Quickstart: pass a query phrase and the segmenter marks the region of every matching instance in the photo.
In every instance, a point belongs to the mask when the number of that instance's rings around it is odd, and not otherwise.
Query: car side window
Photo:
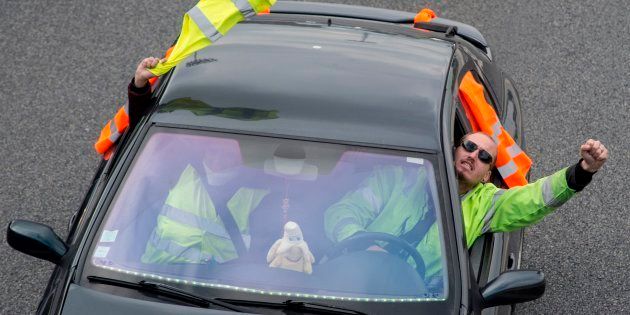
[[[516,90],[514,86],[510,80],[506,78],[504,83],[505,89],[505,94],[504,98],[506,106],[506,109],[501,118],[502,123],[506,131],[512,136],[516,143],[521,143],[521,139],[519,139],[520,132],[517,132],[517,124],[520,120],[520,104],[518,95]]]
[[[479,130],[479,128],[474,120],[474,116],[472,111],[470,108],[471,104],[466,103],[466,99],[462,97],[462,93],[459,93],[458,101],[458,108],[461,108],[463,115],[461,115],[461,121],[468,123],[469,129],[465,132],[473,132]],[[466,70],[461,77],[463,77],[469,73],[473,76],[474,80],[478,83],[480,83],[483,88],[483,94],[485,99],[487,103],[493,106],[494,110],[498,113],[496,103],[490,95],[486,86],[481,78],[477,74],[474,70]],[[491,181],[498,187],[507,187],[496,168],[495,167],[492,171]]]
[[[457,98],[456,96],[455,101],[456,108],[455,119],[453,126],[454,128],[453,144],[454,146],[459,144],[459,142],[463,136],[471,131],[471,125],[466,116],[465,111],[458,96]]]
[[[487,83],[482,76],[481,77],[477,71],[473,69],[474,70],[470,70],[470,72],[473,76],[476,82],[482,85],[483,87],[483,91],[486,101],[492,106],[499,117],[500,117],[504,116],[502,114],[504,110],[503,106],[497,102],[495,100],[491,93]]]
[[[477,239],[471,248],[469,249],[470,261],[475,278],[479,284],[486,281],[488,273],[489,264],[491,257],[492,239],[491,235],[487,234]],[[454,129],[454,139],[453,146],[456,146],[464,135],[472,131],[471,123],[467,118],[465,110],[459,97],[455,97],[455,106],[456,110],[453,127]]]

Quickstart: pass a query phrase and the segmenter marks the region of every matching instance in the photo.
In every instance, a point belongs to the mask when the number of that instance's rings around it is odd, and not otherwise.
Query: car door
[[[500,117],[500,119],[506,131],[508,131],[515,141],[525,151],[525,143],[523,133],[521,107],[519,95],[512,80],[508,76],[504,75],[503,94],[504,92],[504,111]]]
[[[517,260],[520,255],[520,245],[522,241],[522,230],[510,233],[492,233],[483,235],[472,246],[469,251],[472,267],[479,287],[483,287],[490,281],[499,276],[502,272],[516,268],[518,264]],[[494,108],[503,123],[507,122],[513,132],[517,132],[518,122],[515,117],[516,111],[515,107],[509,110],[499,102],[488,87],[488,83],[477,67],[471,65],[462,69],[459,78],[463,77],[469,70],[476,80],[483,85],[486,99]],[[474,123],[467,112],[464,103],[459,97],[455,97],[455,117],[453,133],[456,145],[463,135],[473,131]],[[511,310],[510,306],[502,306],[483,310],[482,314],[498,314],[509,313]],[[494,172],[494,184],[499,187],[506,187],[498,172]],[[510,95],[513,99],[518,95],[512,90]],[[516,106],[513,100],[511,106]],[[513,113],[509,117],[507,113]]]

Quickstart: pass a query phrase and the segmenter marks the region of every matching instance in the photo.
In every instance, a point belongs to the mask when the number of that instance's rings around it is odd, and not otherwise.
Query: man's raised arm
[[[495,188],[486,190],[482,193],[489,193],[493,195],[493,201],[485,216],[484,225],[480,233],[491,232],[506,232],[531,225],[539,221],[545,216],[563,204],[590,183],[593,174],[601,168],[608,158],[608,151],[601,142],[590,139],[580,146],[580,152],[581,158],[579,162],[569,167],[527,185],[504,190]]]

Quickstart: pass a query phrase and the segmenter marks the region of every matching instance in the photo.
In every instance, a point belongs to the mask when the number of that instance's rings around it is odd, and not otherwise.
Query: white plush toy
[[[287,269],[311,274],[312,272],[312,265],[315,261],[314,257],[310,251],[306,242],[304,241],[301,229],[297,223],[290,221],[285,224],[283,237],[274,243],[268,252],[267,261],[270,267]]]

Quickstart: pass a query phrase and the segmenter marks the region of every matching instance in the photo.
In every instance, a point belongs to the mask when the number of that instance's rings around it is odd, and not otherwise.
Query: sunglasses
[[[474,152],[478,149],[479,149],[478,157],[481,162],[487,164],[491,164],[493,160],[493,158],[491,154],[484,150],[479,148],[477,144],[469,140],[465,140],[461,145],[466,151],[471,153]]]

